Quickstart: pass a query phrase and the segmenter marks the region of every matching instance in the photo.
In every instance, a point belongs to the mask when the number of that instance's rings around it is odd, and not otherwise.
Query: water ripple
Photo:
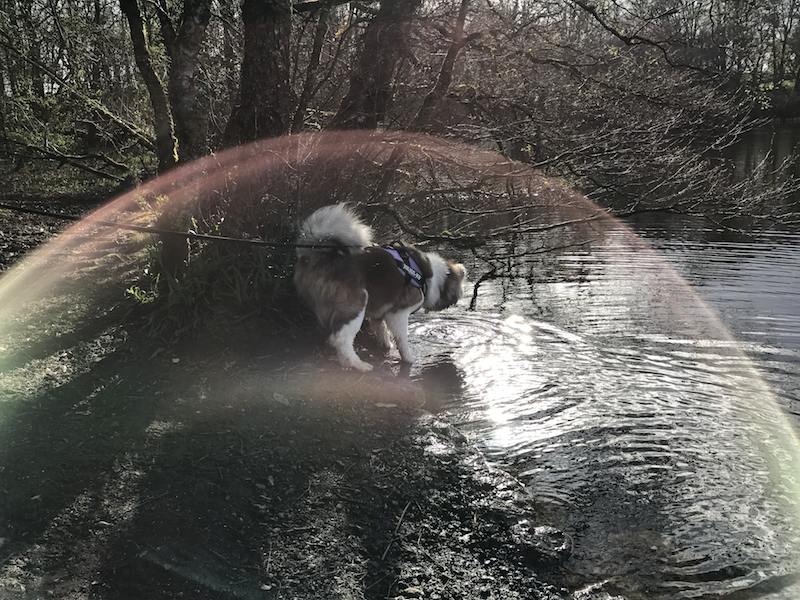
[[[774,399],[791,415],[799,415],[800,316],[796,307],[798,291],[784,275],[800,266],[798,248],[745,243],[711,248],[705,242],[661,248],[670,263],[696,287],[692,289],[669,268],[661,255],[641,248],[621,233],[609,236],[599,247],[558,257],[562,278],[538,284],[533,293],[520,288],[513,310],[503,310],[501,298],[516,297],[506,281],[502,290],[484,284],[479,301],[502,309],[495,312],[464,312],[418,321],[414,338],[424,339],[423,362],[452,361],[459,375],[459,387],[444,406],[485,451],[489,459],[516,473],[530,488],[541,508],[541,518],[567,530],[575,538],[576,552],[567,567],[589,581],[615,576],[632,595],[644,593],[648,598],[702,598],[748,591],[788,600],[797,592],[800,481],[797,445]],[[528,313],[519,310],[522,295],[532,304]],[[758,294],[754,295],[751,280],[758,282]]]

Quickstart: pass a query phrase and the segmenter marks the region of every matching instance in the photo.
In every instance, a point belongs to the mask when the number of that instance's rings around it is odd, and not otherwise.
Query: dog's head
[[[463,295],[463,287],[466,276],[466,270],[463,265],[445,259],[434,253],[430,253],[425,256],[430,262],[433,271],[433,275],[430,280],[422,307],[429,311],[439,311],[454,305]]]

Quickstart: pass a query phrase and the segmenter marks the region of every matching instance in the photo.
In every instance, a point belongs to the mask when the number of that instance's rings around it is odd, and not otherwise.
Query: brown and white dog
[[[373,245],[373,232],[346,204],[325,206],[315,212],[301,225],[294,274],[294,283],[300,297],[314,312],[320,324],[329,336],[327,341],[336,351],[340,365],[368,372],[373,367],[359,358],[354,349],[354,339],[366,317],[385,351],[391,347],[390,331],[403,361],[410,363],[415,360],[408,339],[408,317],[421,307],[429,311],[438,311],[453,305],[461,298],[466,274],[464,266],[447,260],[434,253],[425,253],[410,245],[397,242],[385,247]]]

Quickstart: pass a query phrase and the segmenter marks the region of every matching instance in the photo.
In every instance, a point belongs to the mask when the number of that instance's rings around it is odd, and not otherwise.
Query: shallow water
[[[440,390],[441,409],[456,419],[495,464],[512,471],[527,485],[538,505],[540,522],[563,528],[575,539],[575,553],[566,565],[576,582],[609,581],[632,598],[800,597],[800,531],[800,456],[796,435],[800,422],[800,235],[785,234],[733,237],[688,221],[664,227],[640,223],[638,229],[652,249],[622,226],[601,236],[590,245],[542,257],[527,276],[482,282],[473,308],[416,319],[414,332],[422,358],[417,374],[426,386]],[[475,280],[481,266],[472,265]]]

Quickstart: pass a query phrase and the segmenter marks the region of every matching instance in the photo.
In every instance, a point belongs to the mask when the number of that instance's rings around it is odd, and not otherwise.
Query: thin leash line
[[[305,244],[285,242],[273,242],[262,240],[237,238],[192,232],[181,232],[151,227],[120,223],[87,217],[82,217],[21,207],[0,202],[0,208],[24,213],[71,221],[83,221],[90,224],[119,229],[153,234],[174,236],[186,239],[221,242],[280,248],[336,249],[361,247],[359,246],[326,245],[318,244]]]

